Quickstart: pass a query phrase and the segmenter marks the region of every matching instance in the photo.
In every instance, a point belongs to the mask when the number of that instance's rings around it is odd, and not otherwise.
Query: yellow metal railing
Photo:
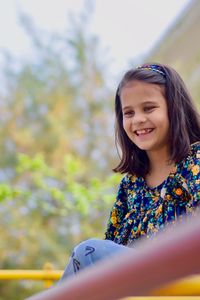
[[[175,295],[183,296],[187,295],[200,296],[200,275],[196,276],[191,276],[187,278],[180,280],[177,281],[171,284],[161,288],[155,291],[153,294],[157,296],[161,295],[164,296],[177,296]]]
[[[37,270],[0,270],[0,280],[39,280],[44,281],[44,283],[46,288],[50,287],[53,283],[53,281],[57,280],[61,277],[62,271],[57,270],[53,271]]]
[[[43,268],[43,270],[0,270],[0,280],[37,280],[44,281],[44,285],[46,289],[53,285],[53,282],[59,280],[63,272],[62,270],[54,270],[52,265],[50,263],[46,263]]]
[[[53,282],[59,280],[63,272],[62,270],[53,270],[51,264],[45,264],[43,270],[0,270],[0,280],[39,280],[44,281],[45,288],[48,288],[53,285]],[[187,295],[196,296],[200,296],[200,275],[196,276],[192,276],[188,278],[177,281],[171,284],[161,288],[153,292],[152,295],[157,296],[183,296]],[[129,299],[136,299],[136,297],[132,298],[126,298]],[[139,300],[142,300],[141,296]],[[148,299],[152,299],[149,296]]]

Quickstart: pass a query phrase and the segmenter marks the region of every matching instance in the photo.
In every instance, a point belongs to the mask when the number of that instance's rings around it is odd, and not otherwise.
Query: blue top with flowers
[[[154,188],[148,187],[143,177],[137,177],[130,174],[126,174],[121,181],[118,191],[117,197],[111,212],[107,230],[105,234],[105,238],[113,241],[119,244],[130,245],[137,239],[143,236],[148,237],[154,236],[166,223],[173,222],[179,217],[186,213],[194,213],[196,207],[200,205],[200,141],[190,146],[190,151],[187,158],[177,164],[174,169],[163,183]]]

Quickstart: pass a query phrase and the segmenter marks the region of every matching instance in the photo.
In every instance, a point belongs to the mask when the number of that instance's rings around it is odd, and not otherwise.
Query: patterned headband
[[[148,64],[150,65],[146,65],[138,66],[137,69],[148,70],[150,70],[158,73],[165,77],[166,77],[166,75],[161,66],[153,64]]]

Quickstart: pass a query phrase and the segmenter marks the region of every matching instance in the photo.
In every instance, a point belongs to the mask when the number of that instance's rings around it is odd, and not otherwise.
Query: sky
[[[119,72],[127,67],[129,62],[135,60],[140,56],[144,56],[155,44],[188,4],[191,0],[91,0],[93,11],[89,24],[91,33],[99,37],[101,45],[107,52],[111,61],[111,65],[114,72]],[[88,0],[0,0],[0,57],[1,55],[1,49],[7,49],[17,57],[29,57],[31,50],[30,42],[19,22],[19,12],[21,11],[32,18],[37,27],[52,32],[64,32],[69,26],[69,13],[79,14]]]

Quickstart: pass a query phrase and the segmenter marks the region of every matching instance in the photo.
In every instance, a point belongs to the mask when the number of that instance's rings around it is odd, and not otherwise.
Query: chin
[[[153,150],[153,146],[147,145],[146,145],[142,144],[144,145],[138,144],[135,143],[136,146],[140,149],[144,151],[149,151]]]

